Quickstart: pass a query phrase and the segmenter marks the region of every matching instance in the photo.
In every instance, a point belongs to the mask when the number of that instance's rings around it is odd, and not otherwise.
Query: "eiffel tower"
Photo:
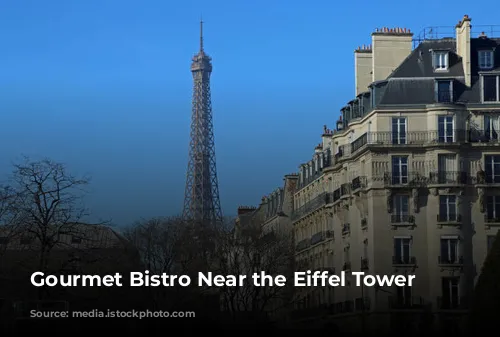
[[[192,119],[191,124],[189,154],[183,214],[184,220],[209,226],[222,223],[222,214],[219,197],[218,181],[216,167],[216,161],[210,86],[210,78],[212,70],[211,58],[205,53],[203,45],[203,21],[200,21],[200,51],[192,58],[191,70],[193,78]]]

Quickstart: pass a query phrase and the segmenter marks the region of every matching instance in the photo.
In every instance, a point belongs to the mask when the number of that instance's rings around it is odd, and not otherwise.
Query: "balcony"
[[[464,264],[464,260],[463,256],[459,256],[455,257],[451,256],[438,256],[438,264],[442,266],[460,266]]]
[[[345,301],[336,303],[335,313],[349,313],[354,312],[355,304],[353,300],[347,300],[349,301]]]
[[[313,199],[305,203],[304,205],[293,211],[291,218],[292,218],[292,222],[318,209],[327,204],[329,197],[330,196],[326,193],[322,193]]]
[[[469,142],[474,143],[499,143],[500,139],[499,135],[496,131],[492,130],[471,129],[469,132]]]
[[[461,223],[462,219],[460,214],[454,214],[444,213],[442,214],[438,214],[437,217],[437,222],[440,223]]]
[[[413,266],[417,264],[416,257],[412,256],[393,256],[392,260],[392,264],[395,266]]]
[[[338,202],[336,201],[340,200],[341,196],[341,189],[340,188],[336,189],[333,193],[333,203]]]
[[[370,132],[366,133],[366,145],[381,145],[385,146],[389,145],[394,146],[417,145],[429,145],[441,143],[462,143],[468,141],[467,130],[458,129],[453,131],[451,134],[438,131],[408,131],[403,133],[387,131],[388,132]],[[359,137],[360,138],[364,137],[364,135]]]
[[[485,175],[484,179],[484,183],[489,184],[500,184],[500,175],[496,174],[498,175]]]
[[[406,175],[388,172],[384,174],[383,180],[386,187],[407,187],[411,188],[415,187],[424,186],[428,183],[428,179],[424,173],[420,172],[409,172]]]
[[[490,213],[491,214],[485,214],[484,217],[484,222],[488,224],[500,224],[500,217],[496,216],[494,216]]]
[[[367,229],[368,225],[368,222],[366,218],[362,218],[361,221],[361,229],[363,230]]]
[[[366,188],[367,184],[367,178],[364,176],[359,176],[355,178],[354,178],[351,183],[351,190],[354,192]]]
[[[297,253],[298,252],[299,252],[306,249],[310,247],[311,239],[307,238],[308,239],[304,239],[298,242],[295,249]]]
[[[437,297],[437,305],[439,310],[466,310],[468,307],[468,302],[466,297],[457,296],[445,297],[439,296],[441,297]]]
[[[342,269],[343,271],[347,271],[351,270],[351,263],[349,262],[345,262]]]
[[[350,195],[351,188],[351,184],[349,183],[344,183],[346,184],[342,184],[340,188],[341,198],[345,197]]]
[[[405,214],[392,214],[391,217],[391,223],[394,224],[413,224],[415,221],[415,219],[413,215]]]
[[[371,305],[370,298],[368,297],[362,298],[364,297],[358,297],[360,298],[356,298],[354,302],[355,310],[356,311],[369,311],[371,307]]]
[[[369,269],[369,263],[368,258],[361,258],[361,263],[360,265],[361,271],[364,271]]]
[[[390,297],[389,298],[389,308],[395,310],[408,310],[423,309],[426,305],[426,304],[425,300],[421,297],[408,297],[392,296]]]
[[[452,171],[438,171],[436,172],[431,172],[429,175],[429,179],[428,183],[431,184],[457,185],[469,184],[469,179],[467,172],[459,171],[458,172]]]
[[[326,232],[325,231],[321,231],[316,233],[311,237],[310,242],[311,240],[311,245],[314,245],[319,243],[325,240],[326,236]]]
[[[346,235],[350,234],[350,224],[348,223],[346,223],[342,225],[342,235]]]

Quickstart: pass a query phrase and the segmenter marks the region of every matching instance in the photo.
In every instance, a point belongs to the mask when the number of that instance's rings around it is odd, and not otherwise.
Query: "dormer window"
[[[434,51],[433,54],[433,62],[434,70],[437,71],[444,71],[448,70],[449,66],[449,52],[447,51]]]
[[[492,69],[494,66],[494,52],[491,50],[483,50],[478,52],[479,66],[480,69],[483,70]]]

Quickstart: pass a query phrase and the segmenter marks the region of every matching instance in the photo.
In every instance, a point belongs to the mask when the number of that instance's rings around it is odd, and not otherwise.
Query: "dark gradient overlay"
[[[343,336],[349,333],[376,334],[417,335],[437,332],[457,334],[468,331],[476,332],[495,323],[500,316],[498,306],[500,240],[496,240],[488,256],[476,287],[472,284],[466,300],[449,286],[449,292],[433,302],[434,288],[424,286],[417,296],[406,294],[404,287],[362,286],[365,295],[370,295],[370,300],[354,299],[315,307],[302,308],[295,295],[298,288],[293,286],[293,273],[301,270],[294,262],[294,241],[271,233],[263,234],[250,228],[239,228],[236,232],[233,219],[226,219],[224,224],[218,226],[186,221],[177,217],[145,219],[119,232],[105,223],[91,224],[84,222],[90,212],[79,205],[88,182],[87,178],[72,176],[63,165],[47,160],[33,162],[28,159],[15,165],[11,181],[1,189],[0,278],[0,326],[2,335],[17,335],[29,331],[69,334],[100,333],[164,334],[172,328],[179,327],[186,331],[232,329],[321,329]],[[123,287],[61,287],[34,287],[30,281],[32,274],[38,271],[55,276],[84,275],[123,275]],[[128,273],[146,271],[150,274],[189,275],[192,281],[190,287],[179,286],[179,279],[170,280],[169,286],[129,287]],[[92,317],[118,311],[148,312],[161,312],[184,317],[108,317],[72,318],[46,317],[58,312],[88,311]],[[247,275],[247,282],[240,286],[225,285],[221,279],[219,286],[198,286],[199,272],[223,275]],[[282,275],[289,279],[285,286],[254,286],[250,279],[254,272],[275,276]],[[419,272],[414,261],[402,255],[398,264],[415,265],[400,274],[416,274],[415,285],[430,285],[429,276]],[[461,264],[458,269],[451,266],[450,273],[468,274],[467,261],[450,261]],[[355,286],[352,276],[348,276],[344,287],[335,287],[339,292]],[[349,273],[362,270],[363,264],[353,264]],[[432,256],[418,256],[421,261],[431,260]],[[43,318],[31,317],[34,311]],[[448,320],[455,322],[447,326]]]

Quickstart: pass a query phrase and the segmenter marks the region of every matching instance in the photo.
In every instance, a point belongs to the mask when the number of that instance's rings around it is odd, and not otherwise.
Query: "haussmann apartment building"
[[[380,28],[371,34],[371,43],[355,50],[355,78],[356,96],[341,109],[341,115],[333,130],[324,127],[321,143],[316,146],[312,160],[300,166],[297,189],[294,194],[291,218],[295,241],[295,265],[298,270],[324,270],[333,273],[363,271],[369,274],[399,274],[416,276],[413,287],[355,287],[351,276],[346,287],[307,287],[295,289],[293,320],[307,325],[333,323],[339,327],[376,330],[400,329],[406,333],[431,326],[442,328],[451,333],[459,328],[488,250],[500,225],[500,41],[480,27],[471,28],[471,18],[464,16],[444,37],[433,33],[418,37],[405,28]]]

